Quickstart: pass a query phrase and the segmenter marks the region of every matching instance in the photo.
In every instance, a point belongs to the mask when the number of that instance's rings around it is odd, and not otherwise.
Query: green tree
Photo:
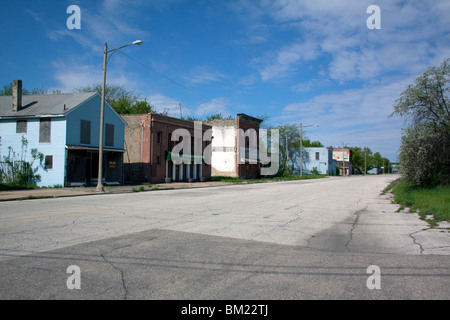
[[[281,175],[290,173],[291,169],[288,165],[289,162],[297,162],[300,148],[300,126],[296,124],[282,124],[268,129],[279,129],[279,142],[280,162],[280,166],[279,170],[278,175]],[[323,147],[323,144],[319,141],[312,141],[303,135],[302,143],[303,147]]]
[[[163,114],[167,115],[167,109],[162,112],[157,112],[156,108],[153,106],[145,99],[142,100],[140,95],[133,90],[127,90],[124,86],[120,85],[106,85],[105,90],[105,98],[108,103],[112,107],[120,114],[134,114],[157,113]],[[102,94],[102,84],[96,84],[80,88],[74,90],[77,92],[96,92]]]
[[[206,116],[206,120],[208,121],[217,120],[230,120],[234,118],[232,117],[234,116],[230,115],[226,117],[222,115],[223,114],[219,112],[219,113],[214,114]]]
[[[40,88],[35,88],[30,91],[24,88],[22,90],[22,94],[25,95],[30,95],[51,94],[57,94],[62,92],[60,90],[45,88],[46,89]],[[0,90],[0,96],[11,96],[12,94],[12,83],[6,85],[4,85],[2,90],[1,88]]]
[[[423,185],[442,184],[450,184],[450,103],[449,99],[450,83],[450,59],[446,59],[439,67],[430,67],[401,93],[400,97],[395,103],[392,115],[396,114],[408,119],[410,123],[408,127],[404,129],[400,151],[400,159],[401,171],[407,180]]]
[[[140,95],[132,90],[128,90],[122,85],[105,85],[105,99],[109,105],[115,109],[119,114],[129,113],[131,108],[134,104],[140,100]],[[77,88],[73,91],[78,92],[96,92],[102,95],[102,84],[95,84],[79,88]]]
[[[324,147],[322,143],[319,141],[310,141],[310,139],[303,139],[303,147]]]

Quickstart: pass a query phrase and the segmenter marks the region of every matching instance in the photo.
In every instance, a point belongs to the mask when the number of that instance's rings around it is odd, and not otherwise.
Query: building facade
[[[126,183],[149,183],[197,181],[205,181],[211,178],[210,152],[211,146],[211,127],[200,122],[188,121],[159,114],[149,113],[150,114],[121,115],[128,125],[125,131],[124,175]]]
[[[333,148],[317,147],[303,147],[302,170],[302,174],[312,174],[316,173],[326,175],[336,175],[336,162],[333,158]],[[300,150],[296,150],[293,155],[293,159],[290,159],[289,163],[291,169],[294,174],[300,174]]]
[[[237,114],[235,119],[217,120],[203,122],[212,127],[212,137],[211,162],[212,168],[211,172],[212,176],[219,176],[238,177],[246,179],[253,179],[259,176],[261,167],[258,155],[259,149],[259,130],[262,120],[243,114]]]
[[[37,166],[37,173],[42,177],[37,186],[72,186],[96,184],[98,176],[100,115],[101,97],[96,93],[81,93],[34,95],[21,95],[21,80],[13,82],[13,96],[6,96],[0,97],[0,134],[1,140],[0,155],[2,159],[11,150],[18,151],[24,149],[23,141],[26,141],[25,159],[30,161],[32,148],[45,155],[45,160],[42,166]],[[104,115],[105,129],[103,175],[105,184],[121,184],[123,180],[122,163],[124,148],[124,129],[126,124],[120,116],[106,102]]]
[[[333,151],[333,159],[336,160],[337,166],[339,169],[340,175],[351,175],[352,171],[352,167],[351,158],[352,154],[350,148],[334,148]]]

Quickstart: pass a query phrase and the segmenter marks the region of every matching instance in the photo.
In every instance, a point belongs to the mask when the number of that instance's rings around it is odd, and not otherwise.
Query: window
[[[45,157],[45,162],[44,164],[45,170],[49,170],[53,169],[53,157],[52,155],[48,155],[46,156]]]
[[[157,163],[158,165],[162,163],[161,162],[160,156],[157,156]]]
[[[27,120],[17,120],[16,131],[16,133],[27,133]]]
[[[316,152],[315,155],[315,160],[319,160],[319,152]]]
[[[81,135],[80,140],[81,144],[91,144],[91,121],[83,120],[81,120]]]
[[[158,132],[157,135],[157,143],[160,143],[158,144],[162,143],[162,132]]]
[[[51,141],[51,119],[47,118],[45,119],[41,119],[40,121],[40,125],[39,142],[42,143],[50,143]]]
[[[106,146],[114,146],[114,125],[112,124],[106,124],[105,131],[105,142]]]

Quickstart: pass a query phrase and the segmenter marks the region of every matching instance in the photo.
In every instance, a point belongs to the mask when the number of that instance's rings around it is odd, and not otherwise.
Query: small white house
[[[45,156],[44,165],[36,172],[42,177],[37,186],[72,186],[97,183],[98,172],[101,96],[97,93],[77,93],[34,95],[22,95],[22,87],[21,80],[14,80],[13,85],[13,96],[0,96],[0,162],[7,156],[11,146],[16,153],[21,151],[23,138],[28,142],[25,156],[26,161],[31,161],[31,150],[36,149]],[[124,131],[126,123],[109,104],[105,103],[104,124],[104,151],[103,176],[106,184],[115,184],[123,182]],[[35,162],[33,168],[39,164]]]

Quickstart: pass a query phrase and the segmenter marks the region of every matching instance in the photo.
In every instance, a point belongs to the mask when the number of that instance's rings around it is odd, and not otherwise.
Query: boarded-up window
[[[16,133],[27,133],[27,120],[17,120],[16,129]]]
[[[106,124],[105,129],[105,145],[108,146],[114,146],[114,125],[112,124]]]
[[[45,118],[47,119],[41,119],[40,122],[40,127],[39,142],[42,143],[50,143],[51,141],[51,119]]]
[[[81,144],[91,144],[91,121],[83,120],[81,120],[81,135],[80,140]]]
[[[52,155],[48,155],[46,156],[45,157],[45,169],[48,170],[53,169],[53,157]]]

